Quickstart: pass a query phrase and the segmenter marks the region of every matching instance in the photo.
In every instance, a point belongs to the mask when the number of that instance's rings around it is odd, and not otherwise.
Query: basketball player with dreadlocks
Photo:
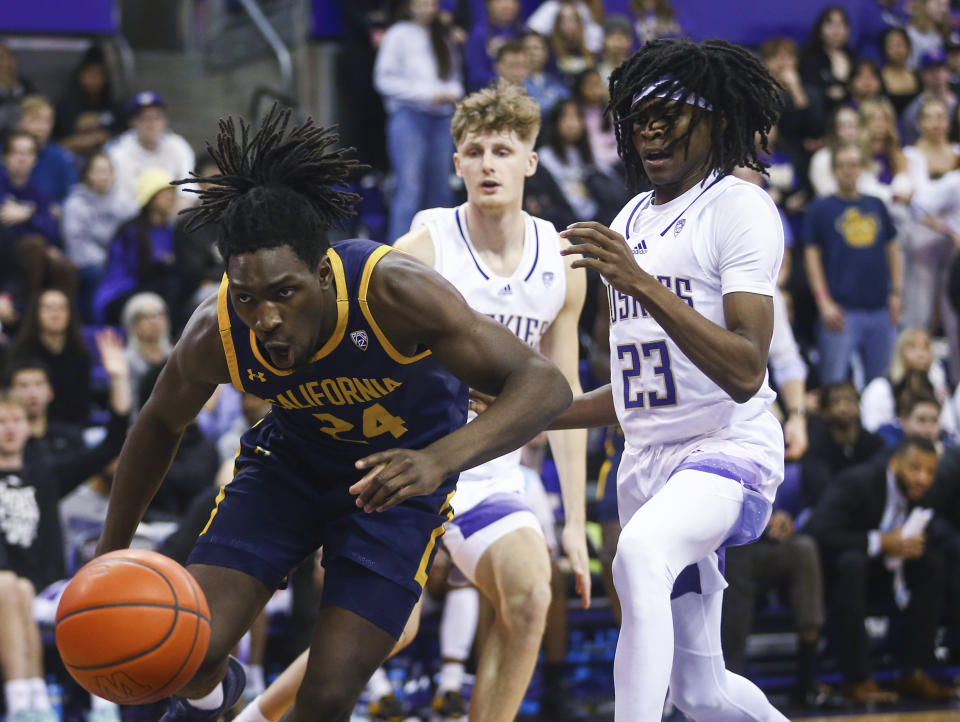
[[[778,85],[754,56],[724,41],[658,40],[648,43],[610,75],[610,101],[620,153],[631,181],[648,180],[654,190],[634,197],[608,228],[596,223],[577,223],[560,233],[575,243],[563,252],[582,256],[573,265],[598,270],[609,288],[611,384],[582,396],[554,422],[553,428],[620,425],[627,441],[616,480],[622,529],[612,569],[622,608],[622,627],[614,664],[616,722],[659,721],[668,686],[673,704],[696,721],[786,721],[751,682],[725,670],[721,649],[722,546],[754,541],[765,528],[783,471],[784,442],[779,423],[768,410],[774,396],[765,379],[773,320],[772,297],[783,251],[783,233],[776,207],[762,190],[731,175],[738,164],[762,170],[754,145],[757,132],[763,146],[780,108]]]
[[[541,430],[571,399],[570,387],[559,370],[498,323],[471,310],[450,284],[419,261],[368,240],[347,240],[330,247],[324,231],[350,214],[357,197],[336,189],[358,165],[341,150],[329,150],[338,137],[310,121],[288,130],[289,112],[274,108],[252,138],[245,123],[221,122],[214,156],[221,174],[194,180],[206,183],[190,224],[219,223],[218,247],[227,267],[219,292],[197,308],[129,435],[119,461],[98,553],[126,547],[168,467],[184,429],[220,382],[271,400],[273,410],[241,439],[234,478],[224,489],[186,564],[207,595],[213,623],[209,650],[199,671],[168,707],[163,722],[216,720],[239,699],[244,683],[242,667],[229,653],[292,567],[323,545],[326,576],[303,686],[284,719],[306,722],[347,720],[366,682],[391,651],[418,599],[449,509],[458,472],[517,448]],[[465,426],[468,387],[499,392],[496,402],[475,422]]]
[[[504,82],[473,93],[458,103],[450,126],[456,147],[454,166],[466,185],[467,201],[459,207],[422,210],[413,218],[411,231],[397,239],[395,246],[437,270],[462,293],[472,307],[499,321],[530,346],[540,350],[563,370],[570,386],[579,391],[577,325],[585,294],[586,275],[560,256],[561,242],[553,225],[522,211],[524,181],[536,171],[537,156],[533,149],[540,123],[540,107],[520,86]],[[542,525],[523,494],[525,484],[519,450],[461,473],[454,505],[455,516],[448,524],[442,542],[458,568],[492,603],[496,616],[477,660],[477,672],[469,707],[469,719],[474,722],[500,722],[516,718],[537,663],[551,598],[551,564]],[[563,431],[548,434],[559,474],[566,518],[563,541],[584,607],[590,603],[590,580],[585,532],[585,432]],[[462,664],[452,665],[445,659],[434,707],[437,711],[461,706]],[[271,684],[261,711],[269,713],[282,706],[286,692]]]

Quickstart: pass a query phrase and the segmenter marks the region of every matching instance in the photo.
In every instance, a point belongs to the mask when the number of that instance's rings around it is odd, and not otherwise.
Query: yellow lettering
[[[380,403],[375,403],[364,409],[362,420],[364,437],[373,438],[388,432],[396,439],[405,433],[407,429],[402,418],[392,415]]]
[[[376,379],[372,378],[368,380],[371,386],[375,388],[377,393],[375,397],[382,397],[388,393],[380,384]]]
[[[402,384],[389,378],[384,378],[384,384],[386,388],[388,393],[395,389],[400,387]]]
[[[314,406],[324,406],[322,399],[324,393],[318,391],[319,385],[317,382],[313,381],[306,384],[306,390],[309,395],[309,397],[312,401]]]
[[[335,382],[331,379],[323,379],[320,384],[323,391],[328,401],[336,405],[343,405],[345,402]]]
[[[341,442],[367,444],[368,442],[360,440],[342,438],[339,434],[347,432],[354,428],[354,424],[327,413],[317,413],[312,415],[319,420],[330,424],[330,426],[321,429],[322,432]]]
[[[357,392],[363,397],[361,401],[365,402],[375,398],[379,398],[380,394],[377,394],[373,389],[368,379],[363,379],[353,378],[353,383]]]
[[[365,400],[360,398],[351,380],[345,377],[338,377],[336,380],[340,390],[346,402],[351,404],[356,403],[361,403]]]
[[[291,405],[291,408],[302,409],[306,408],[303,404],[298,401],[294,395],[293,389],[288,389],[285,393],[288,400]],[[280,396],[277,397],[280,398]]]

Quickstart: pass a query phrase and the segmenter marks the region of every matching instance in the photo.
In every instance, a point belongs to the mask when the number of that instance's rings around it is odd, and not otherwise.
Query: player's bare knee
[[[516,589],[508,590],[504,597],[499,610],[502,623],[511,630],[511,634],[536,637],[538,645],[544,627],[548,609],[551,601],[551,592],[549,580],[538,580],[520,585]]]
[[[332,680],[318,683],[302,684],[296,698],[293,720],[321,720],[333,722],[348,721],[356,703],[359,693],[349,689],[350,685],[345,685]]]

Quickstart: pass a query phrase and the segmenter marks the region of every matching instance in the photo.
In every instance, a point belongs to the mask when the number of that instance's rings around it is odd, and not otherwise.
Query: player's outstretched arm
[[[122,449],[112,487],[104,528],[96,552],[100,554],[128,546],[141,519],[164,477],[178,446],[184,429],[196,416],[217,385],[229,381],[229,374],[219,335],[215,296],[201,304],[189,322],[158,379],[150,397],[142,409],[129,433]]]
[[[421,450],[394,449],[361,459],[356,468],[370,471],[350,491],[358,496],[358,505],[369,511],[389,508],[412,496],[432,493],[449,475],[478,465],[520,447],[547,426],[551,419],[571,402],[572,395],[567,381],[554,364],[522,343],[502,325],[472,310],[452,285],[422,263],[401,253],[390,253],[378,263],[371,278],[369,302],[372,313],[395,348],[412,352],[419,346],[429,347],[441,364],[468,386],[497,397],[490,407],[474,421]]]

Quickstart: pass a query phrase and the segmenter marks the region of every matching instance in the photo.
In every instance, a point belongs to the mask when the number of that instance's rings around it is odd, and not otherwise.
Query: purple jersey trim
[[[531,223],[533,224],[535,240],[534,260],[529,272],[524,279],[525,282],[529,280],[533,273],[537,265],[539,257],[539,233],[535,222],[531,217]]]
[[[742,483],[745,487],[754,491],[759,491],[762,479],[762,474],[759,468],[751,462],[720,454],[694,454],[673,470],[671,476],[682,470],[697,470],[721,476]]]
[[[456,515],[450,523],[459,529],[464,539],[468,538],[480,530],[513,513],[521,511],[532,511],[522,495],[515,493],[500,492],[492,495],[464,513]]]

